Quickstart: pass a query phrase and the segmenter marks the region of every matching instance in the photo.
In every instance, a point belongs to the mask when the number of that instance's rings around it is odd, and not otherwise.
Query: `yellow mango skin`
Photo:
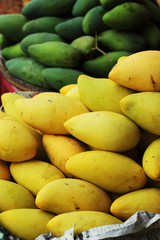
[[[43,210],[55,213],[55,214],[59,214],[67,212],[79,211],[88,210],[99,211],[108,213],[111,204],[111,200],[109,196],[105,191],[91,183],[78,179],[67,178],[65,179],[59,179],[51,182],[45,185],[39,192],[36,197],[36,203],[37,207]]]
[[[65,95],[66,96],[72,97],[77,99],[80,100],[81,100],[81,98],[79,92],[78,86],[76,84],[76,86],[69,90]]]
[[[52,96],[59,95],[59,93],[55,92],[41,92],[37,94],[32,97],[33,98],[37,98],[45,96]]]
[[[65,178],[65,177],[61,171],[57,168],[51,164],[49,163],[37,160],[29,160],[31,161],[27,161],[18,163],[11,163],[10,167],[10,171],[12,175],[16,182],[22,185],[32,192],[32,194],[36,196],[40,189],[49,182],[60,178]]]
[[[43,144],[46,152],[51,163],[59,169],[68,177],[72,177],[72,175],[66,170],[65,165],[66,161],[72,156],[77,153],[85,151],[88,149],[86,145],[76,139],[73,138],[69,136],[58,135],[44,134],[43,137]],[[63,152],[62,150],[63,148]]]
[[[141,92],[139,93],[135,93],[127,96],[122,99],[120,103],[121,108],[125,115],[133,121],[140,127],[145,130],[151,133],[156,135],[160,135],[160,119],[159,115],[160,97],[160,92]]]
[[[145,188],[143,189],[137,190],[123,195],[116,199],[111,205],[110,210],[113,215],[123,221],[127,220],[130,217],[135,213],[138,211],[146,211],[160,214],[160,203],[159,205],[160,199],[160,189],[156,188]]]
[[[51,96],[46,96],[34,98],[26,99],[17,99],[15,103],[16,108],[18,113],[22,119],[24,121],[31,126],[37,129],[44,134],[46,133],[51,134],[69,134],[67,130],[63,126],[65,121],[66,121],[72,117],[78,115],[82,113],[89,112],[88,108],[80,101],[79,100],[68,97],[59,93],[60,94],[56,93],[58,94]]]
[[[23,209],[13,209],[5,211],[1,213],[0,214],[0,225],[10,232],[12,234],[16,236],[25,240],[33,240],[40,235],[49,232],[47,227],[47,223],[55,216],[53,214],[46,212],[43,211],[39,209],[27,209],[21,208]]]
[[[6,162],[2,160],[0,160],[0,179],[6,180],[10,181],[11,180],[11,176],[9,168]]]
[[[142,165],[144,170],[148,177],[154,180],[160,181],[160,158],[159,160],[160,152],[160,138],[159,138],[155,140],[148,146],[143,155],[142,161]]]
[[[107,111],[97,111],[93,112],[86,113],[73,117],[64,123],[64,126],[68,131],[72,135],[83,142],[97,149],[118,152],[122,152],[130,150],[138,144],[140,137],[140,131],[138,127],[130,119],[125,116],[118,113]]]
[[[59,91],[60,93],[65,95],[66,93],[76,86],[78,85],[76,84],[70,84],[66,85],[59,89]]]
[[[86,75],[80,75],[78,78],[78,88],[80,97],[85,105],[92,111],[111,111],[123,114],[123,113],[120,107],[120,100],[126,96],[133,93],[134,91],[130,89],[124,87],[106,78],[96,78],[90,77]]]
[[[160,51],[156,50],[150,50],[146,51],[143,51],[135,53],[120,61],[113,67],[109,73],[108,77],[113,81],[121,85],[134,90],[139,91],[146,91],[151,92],[156,91],[160,91],[160,71],[159,67],[160,57]]]
[[[104,151],[94,150],[90,150],[92,151],[88,151],[76,154],[69,159],[66,163],[66,169],[72,174],[76,177],[90,182],[98,186],[107,191],[117,193],[125,193],[144,187],[146,180],[146,176],[142,167],[137,163],[133,160],[123,155],[117,153]]]
[[[57,237],[60,237],[64,235],[64,231],[67,230],[71,229],[74,225],[75,223],[74,234],[75,236],[79,234],[92,228],[106,225],[115,224],[119,224],[123,223],[122,221],[111,215],[106,213],[94,211],[81,211],[79,212],[71,212],[60,214],[56,216],[48,222],[47,226],[50,232]]]
[[[11,162],[17,162],[24,161],[28,160],[32,158],[36,155],[38,146],[37,142],[35,138],[30,132],[27,128],[24,127],[21,123],[14,121],[5,119],[7,120],[0,119],[0,159]]]
[[[32,195],[30,191],[29,191],[24,187],[14,182],[3,180],[1,178],[0,183],[0,212],[2,212],[10,209],[25,208],[36,208],[34,195]]]

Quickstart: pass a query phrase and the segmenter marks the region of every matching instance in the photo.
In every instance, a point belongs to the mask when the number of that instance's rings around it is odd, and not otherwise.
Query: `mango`
[[[37,194],[44,185],[51,181],[61,178],[65,178],[65,177],[61,171],[57,168],[51,164],[49,163],[38,160],[29,160],[31,161],[26,161],[22,163],[11,163],[10,167],[10,171],[15,181],[23,186],[29,190],[35,197]]]
[[[73,138],[69,136],[55,135],[48,134],[44,134],[42,139],[45,150],[51,163],[59,169],[68,177],[72,177],[72,175],[68,173],[68,172],[65,167],[65,164],[68,159],[72,156],[80,152],[82,152],[88,149],[87,146],[76,139]],[[62,150],[63,147],[63,152]]]
[[[97,0],[91,0],[93,1],[87,0],[77,0],[74,4],[72,10],[72,15],[75,16],[83,16],[92,8],[98,5],[99,5],[99,1]]]
[[[39,236],[40,235],[45,233],[49,233],[47,226],[47,223],[55,216],[51,213],[50,213],[43,211],[39,209],[34,209],[30,208],[30,209],[23,208],[21,209],[13,209],[7,210],[1,213],[0,214],[0,225],[13,235],[23,239],[26,240],[33,240]]]
[[[100,4],[106,9],[108,10],[111,9],[116,6],[125,2],[133,1],[131,0],[100,0]]]
[[[130,158],[123,155],[117,153],[97,150],[92,150],[78,153],[70,157],[66,164],[66,168],[69,173],[76,177],[90,182],[94,184],[107,191],[117,193],[126,193],[135,190],[139,189],[145,186],[146,182],[146,175],[143,169],[140,165]]]
[[[68,91],[75,87],[77,84],[68,84],[59,89],[59,91],[60,93],[65,95]]]
[[[127,96],[123,98],[120,102],[120,104],[121,108],[125,115],[133,121],[140,127],[145,130],[151,133],[156,135],[160,135],[160,124],[159,111],[160,97],[160,93],[158,92],[138,92],[140,93],[135,93]],[[126,59],[122,60],[125,61],[125,60]]]
[[[96,112],[91,112],[78,115],[68,120],[64,123],[64,126],[67,130],[72,135],[81,141],[87,144],[100,150],[105,150],[109,151],[122,152],[126,151],[136,146],[140,139],[140,131],[136,124],[126,117],[118,113],[113,112],[109,111],[94,111]]]
[[[92,111],[111,111],[123,114],[123,113],[120,107],[120,100],[126,96],[133,93],[133,90],[124,87],[117,84],[109,79],[105,78],[96,78],[85,75],[80,75],[78,78],[77,85],[78,83],[78,89],[80,97],[84,104]]]
[[[0,33],[0,49],[2,49],[9,46],[13,44],[13,41],[9,39],[3,34]]]
[[[146,211],[159,214],[160,212],[160,207],[159,203],[160,199],[160,189],[156,188],[145,188],[143,189],[137,190],[123,195],[116,199],[111,205],[110,210],[113,215],[114,216],[123,221],[127,220],[130,217],[135,213],[138,211]]]
[[[111,204],[111,200],[109,196],[105,191],[98,187],[93,184],[83,180],[77,179],[67,178],[65,179],[58,179],[51,182],[45,185],[39,192],[36,197],[36,203],[37,207],[43,210],[51,212],[57,214],[68,212],[88,210],[91,211],[99,211],[103,212],[108,213]]]
[[[78,86],[75,86],[75,87],[69,90],[65,95],[71,97],[81,100],[81,98],[79,94],[79,91]]]
[[[57,95],[53,96],[46,96],[34,98],[22,99],[17,99],[15,103],[16,108],[19,115],[24,121],[34,128],[38,129],[39,131],[43,133],[54,134],[69,134],[67,130],[63,126],[65,121],[74,116],[82,113],[89,112],[88,108],[79,100],[68,97],[59,93],[59,96],[57,92]]]
[[[159,91],[160,89],[160,73],[159,69],[160,55],[160,51],[156,50],[145,50],[147,51],[142,51],[132,54],[126,58],[119,62],[113,67],[109,73],[108,77],[115,82],[123,86],[133,89],[137,91],[146,91],[150,92],[155,91]]]
[[[29,190],[28,190],[24,187],[14,182],[4,180],[0,179],[0,190],[1,188],[0,195],[0,212],[2,212],[10,209],[25,208],[36,208],[35,201],[35,199]]]
[[[16,44],[3,48],[1,52],[3,57],[7,60],[10,59],[20,57],[27,56],[27,54],[26,54],[21,50],[20,43],[16,43]]]
[[[47,226],[50,232],[54,235],[58,237],[60,237],[64,235],[65,231],[71,229],[74,225],[75,224],[74,230],[74,234],[75,236],[79,234],[92,228],[107,225],[116,224],[120,224],[123,222],[122,221],[111,215],[106,213],[95,211],[82,211],[78,212],[71,212],[60,214],[51,219],[47,224]]]
[[[0,161],[0,179],[6,180],[10,181],[8,180],[11,180],[11,175],[9,169],[9,167],[5,161],[1,160]]]
[[[6,120],[0,119],[0,147],[1,145],[0,152],[0,159],[11,162],[17,162],[24,161],[28,160],[32,158],[36,155],[38,146],[37,142],[35,138],[27,128],[26,128],[19,122],[7,119]]]

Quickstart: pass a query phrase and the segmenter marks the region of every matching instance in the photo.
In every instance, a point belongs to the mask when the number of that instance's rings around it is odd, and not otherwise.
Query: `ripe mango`
[[[51,219],[47,224],[47,226],[50,232],[56,236],[59,237],[63,236],[65,232],[65,230],[67,230],[71,229],[74,225],[75,223],[74,231],[74,235],[77,235],[92,228],[106,225],[115,224],[120,224],[123,222],[122,221],[111,215],[106,213],[95,211],[82,211],[78,212],[71,212],[60,214]]]
[[[0,179],[0,190],[1,188],[0,195],[0,212],[2,212],[10,209],[27,208],[36,208],[35,201],[35,199],[29,190],[17,183]]]
[[[65,95],[71,97],[81,100],[81,98],[79,94],[79,90],[77,84],[76,86],[68,91]]]
[[[1,213],[0,214],[0,225],[13,235],[23,239],[26,240],[33,240],[40,235],[49,232],[47,227],[47,223],[55,216],[51,213],[46,212],[39,209],[29,209],[23,208],[21,209],[13,209],[5,211]]]
[[[7,180],[11,180],[11,175],[9,169],[9,167],[5,161],[1,160],[0,161],[0,179]]]
[[[68,91],[75,87],[77,84],[68,84],[59,89],[59,91],[60,93],[65,95]]]
[[[36,196],[40,189],[46,184],[51,181],[61,178],[65,178],[65,177],[61,171],[51,164],[49,163],[38,160],[29,160],[31,161],[26,161],[22,163],[11,163],[10,167],[10,171],[15,181],[28,189],[32,194]]]
[[[108,213],[111,204],[111,200],[109,196],[105,191],[98,187],[93,184],[83,180],[77,179],[68,178],[64,179],[58,179],[51,182],[45,185],[39,192],[36,197],[36,203],[37,207],[43,210],[55,213],[55,214],[59,214],[67,212],[80,211],[86,210],[99,211],[103,212]]]
[[[135,213],[138,211],[147,211],[152,213],[156,213],[160,214],[160,207],[159,203],[160,199],[160,189],[156,188],[145,188],[143,189],[137,190],[123,195],[116,199],[112,204],[110,208],[111,213],[116,217],[122,220],[123,221],[127,220],[130,217]]]
[[[132,159],[125,156],[117,153],[97,150],[92,150],[78,153],[69,158],[69,159],[66,163],[66,168],[69,173],[76,177],[90,182],[98,186],[107,191],[117,193],[126,193],[143,187],[146,183],[146,175],[142,167]]]
[[[159,69],[160,55],[160,51],[156,50],[145,50],[147,51],[143,51],[132,54],[126,58],[121,61],[120,61],[113,67],[109,73],[108,77],[115,82],[123,86],[133,89],[137,91],[160,91],[160,73]]]
[[[136,124],[126,117],[118,113],[113,112],[109,111],[96,111],[94,112],[84,113],[71,118],[64,123],[64,126],[70,134],[85,143],[100,150],[114,151],[117,152],[123,152],[133,148],[137,145],[140,139],[140,131]]]

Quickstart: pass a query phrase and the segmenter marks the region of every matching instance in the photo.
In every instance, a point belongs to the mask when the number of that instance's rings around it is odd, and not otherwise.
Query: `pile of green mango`
[[[107,78],[110,71],[117,61],[122,56],[127,56],[133,53],[145,50],[160,50],[160,8],[155,0],[58,0],[30,0],[22,9],[20,14],[6,14],[0,15],[0,44],[1,54],[5,61],[5,65],[9,73],[15,77],[36,86],[57,91],[63,86],[68,84],[77,83],[78,76],[82,74],[86,74],[92,77],[103,78]]]

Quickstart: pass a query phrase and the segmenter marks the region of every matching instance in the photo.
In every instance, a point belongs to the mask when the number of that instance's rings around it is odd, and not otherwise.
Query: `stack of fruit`
[[[135,1],[127,0],[65,0],[61,1],[57,0],[34,0],[27,3],[22,9],[21,14],[8,14],[0,16],[0,29],[1,37],[0,44],[2,48],[2,55],[6,61],[6,67],[10,74],[17,78],[30,83],[36,86],[58,90],[66,84],[77,83],[77,77],[82,74],[86,74],[95,77],[107,77],[110,70],[115,64],[120,56],[127,56],[133,53],[144,50],[156,50],[160,49],[160,8],[156,1],[148,0]]]

